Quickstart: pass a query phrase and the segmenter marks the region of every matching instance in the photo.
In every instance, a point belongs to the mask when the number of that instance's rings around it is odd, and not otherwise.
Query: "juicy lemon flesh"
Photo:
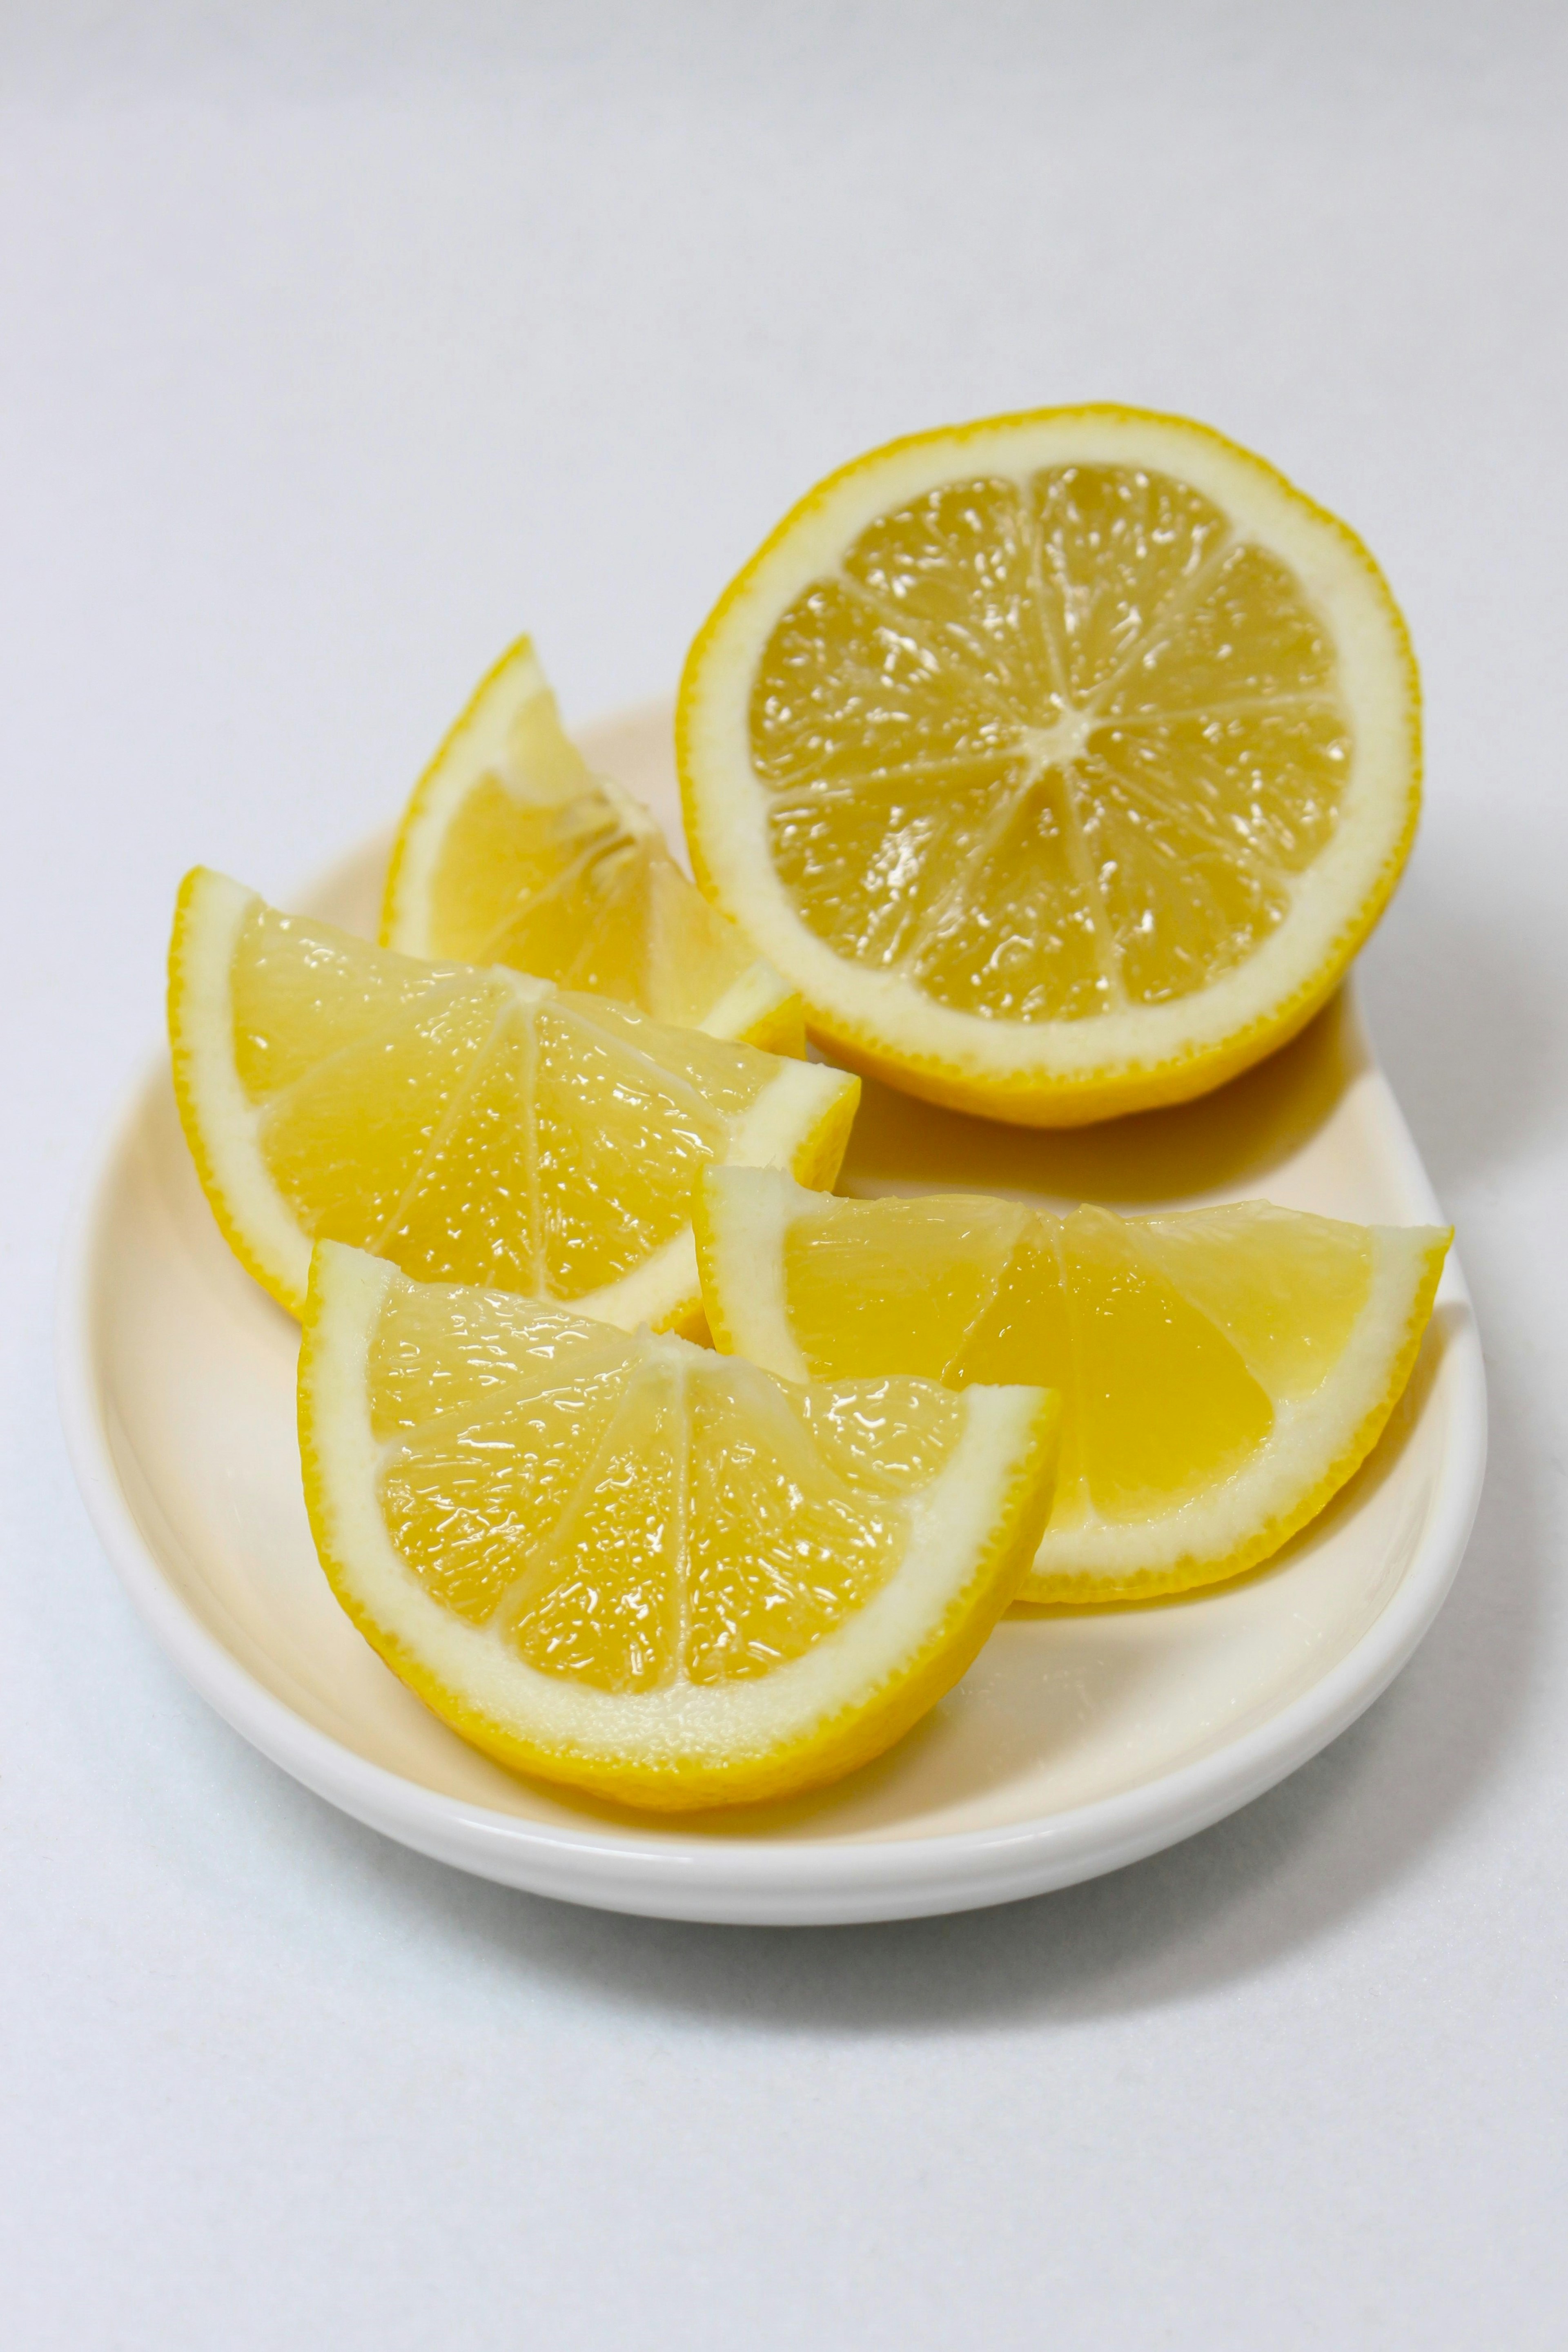
[[[1021,480],[987,477],[946,483],[881,515],[784,611],[766,642],[750,696],[749,751],[766,791],[771,861],[800,920],[840,956],[872,971],[899,974],[940,1003],[988,1021],[1074,1021],[1178,999],[1203,989],[1251,956],[1289,913],[1297,882],[1333,836],[1354,749],[1332,644],[1300,580],[1279,556],[1240,537],[1211,500],[1170,476],[1132,465],[1048,465]]]
[[[236,1069],[258,1116],[258,1149],[304,1231],[371,1250],[420,1279],[487,1284],[570,1301],[622,1277],[684,1228],[700,1169],[725,1150],[732,1122],[756,1101],[773,1072],[768,1057],[749,1047],[660,1028],[636,1012],[574,994],[518,992],[503,974],[421,965],[259,905],[243,928],[233,963]]]
[[[1211,1583],[1265,1559],[1324,1504],[1369,1451],[1405,1385],[1427,1319],[1449,1234],[1434,1229],[1365,1228],[1257,1202],[1132,1221],[1090,1206],[1065,1216],[984,1198],[816,1202],[795,1187],[798,1210],[784,1225],[775,1274],[800,1373],[844,1379],[892,1369],[960,1388],[969,1381],[1043,1384],[1063,1396],[1060,1464],[1051,1520],[1025,1600],[1100,1601]],[[747,1293],[769,1244],[745,1237],[746,1177],[711,1178],[698,1232],[708,1318],[717,1343],[773,1360],[770,1328],[752,1323]],[[738,1248],[721,1240],[730,1200],[741,1209]]]
[[[430,885],[430,953],[477,964],[501,964],[634,1005],[667,1024],[696,1026],[757,960],[742,933],[696,893],[656,836],[636,830],[586,773],[580,787],[561,802],[522,803],[494,776],[480,780],[447,826]]]
[[[885,1582],[908,1542],[907,1493],[933,1478],[954,1449],[961,1418],[951,1395],[932,1384],[899,1379],[793,1389],[733,1359],[576,1328],[538,1336],[536,1319],[482,1292],[455,1304],[406,1283],[391,1289],[372,1341],[368,1372],[373,1430],[391,1452],[382,1475],[382,1506],[399,1552],[430,1591],[535,1666],[614,1694],[762,1675],[802,1654]],[[411,1359],[423,1369],[428,1419],[411,1410],[402,1370]],[[478,1380],[483,1391],[464,1408],[450,1401]],[[517,1530],[533,1538],[520,1558]]]
[[[680,1807],[769,1796],[835,1776],[896,1738],[964,1669],[1016,1590],[1049,1508],[1054,1401],[1004,1399],[1013,1427],[991,1470],[993,1494],[963,1506],[980,1539],[938,1544],[937,1576],[900,1620],[893,1587],[909,1572],[919,1527],[973,1429],[967,1402],[934,1384],[897,1377],[800,1387],[668,1336],[627,1335],[506,1294],[418,1284],[331,1246],[316,1251],[299,1380],[307,1493],[324,1564],[340,1600],[391,1664],[466,1737],[507,1762],[635,1802]],[[883,1654],[824,1675],[819,1696],[792,1717],[772,1678],[793,1666],[796,1679],[882,1595],[889,1621]],[[390,1548],[378,1566],[350,1491],[368,1461],[369,1517]],[[371,1297],[361,1339],[343,1350],[341,1298]],[[412,1612],[396,1588],[406,1579],[433,1608]],[[358,1415],[369,1443],[342,1438]]]
[[[925,1265],[926,1305],[922,1373],[948,1384],[1022,1380],[1060,1389],[1066,1401],[1056,1516],[1064,1523],[1088,1505],[1101,1518],[1136,1519],[1178,1504],[1236,1468],[1269,1439],[1273,1421],[1270,1399],[1226,1331],[1167,1278],[1157,1241],[1103,1210],[1082,1209],[1065,1219],[1033,1210],[982,1218],[956,1238],[977,1247],[936,1267],[919,1244],[920,1203],[898,1204],[913,1212],[900,1237],[913,1265]],[[879,1202],[821,1218],[802,1217],[786,1237],[784,1275],[795,1332],[814,1377],[829,1363],[849,1370],[831,1323],[834,1294],[842,1295],[842,1256],[856,1250],[857,1225],[884,1225]],[[1351,1227],[1337,1252],[1314,1234],[1318,1257],[1332,1256],[1333,1290],[1321,1313],[1341,1336],[1364,1300],[1370,1279],[1365,1242]],[[901,1319],[886,1294],[863,1294],[853,1338],[853,1370],[906,1360],[900,1345]],[[1307,1334],[1321,1318],[1318,1298],[1301,1299]]]
[[[672,858],[653,818],[626,795],[595,777],[566,733],[529,641],[524,638],[486,679],[413,797],[394,852],[382,920],[382,943],[435,959],[507,967],[632,1005],[668,1025],[701,1026],[750,975],[744,1034],[752,1043],[799,1054],[805,1045],[799,1002],[762,968],[740,929],[705,900]],[[436,837],[411,851],[410,844],[429,827]],[[496,735],[488,755],[475,741]]]
[[[601,1301],[611,1319],[701,1326],[689,1228],[693,1188],[708,1161],[736,1156],[791,1162],[809,1181],[831,1182],[852,1116],[856,1082],[747,1045],[656,1023],[636,1010],[511,972],[417,961],[273,908],[225,878],[197,868],[183,888],[171,955],[170,1019],[180,1111],[210,1201],[241,1260],[294,1313],[302,1304],[311,1240],[323,1237],[374,1252],[419,1279],[471,1282],[564,1301],[595,1297],[632,1277],[632,1289]]]

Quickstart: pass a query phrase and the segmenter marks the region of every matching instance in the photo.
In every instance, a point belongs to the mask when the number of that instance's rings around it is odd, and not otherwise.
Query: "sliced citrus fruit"
[[[202,1181],[221,1226],[246,1266],[293,1313],[302,1306],[314,1236],[368,1247],[419,1278],[472,1280],[580,1304],[583,1312],[625,1326],[702,1328],[689,1206],[696,1175],[711,1160],[785,1166],[831,1183],[852,1120],[858,1082],[839,1072],[655,1023],[639,1012],[509,971],[420,961],[274,909],[235,881],[197,867],[181,887],[171,950],[169,1017],[179,1109]]]
[[[561,727],[556,703],[529,639],[522,638],[489,672],[440,748],[412,797],[395,842],[382,909],[382,943],[411,955],[483,965],[502,964],[631,1004],[663,1021],[800,1055],[805,1041],[800,999],[678,868],[650,814],[609,779],[594,776]]]
[[[790,1380],[861,1378],[878,1371],[965,1382],[1030,1381],[1063,1394],[1061,1459],[1054,1509],[1021,1598],[1059,1603],[1139,1598],[1218,1581],[1262,1561],[1321,1509],[1370,1452],[1409,1378],[1451,1235],[1442,1228],[1357,1226],[1256,1202],[1134,1220],[1086,1206],[1065,1217],[982,1196],[831,1200],[775,1173],[708,1171],[695,1217],[706,1305],[714,1342]]]
[[[687,835],[699,883],[804,996],[809,1027],[848,1062],[937,1102],[1023,1123],[1070,1124],[1192,1097],[1288,1039],[1325,1001],[1387,900],[1410,845],[1418,806],[1419,698],[1409,638],[1383,576],[1360,541],[1258,458],[1198,425],[1133,410],[1090,406],[1010,416],[893,443],[829,478],[789,515],[728,589],[693,646],[682,685],[676,732]]]
[[[300,1433],[308,1505],[321,1560],[340,1602],[388,1664],[462,1735],[509,1765],[638,1804],[676,1809],[776,1796],[836,1778],[895,1740],[960,1676],[1017,1589],[1049,1510],[1057,1400],[1028,1387],[945,1389],[904,1378],[796,1386],[670,1336],[622,1333],[504,1292],[410,1282],[386,1262],[329,1242],[315,1252],[299,1369]]]

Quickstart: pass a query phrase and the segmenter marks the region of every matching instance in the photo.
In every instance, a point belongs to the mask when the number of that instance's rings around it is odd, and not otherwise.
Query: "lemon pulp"
[[[1386,901],[1407,853],[1419,803],[1419,695],[1407,636],[1385,583],[1361,542],[1256,457],[1189,421],[1126,409],[1042,410],[909,437],[842,467],[789,514],[722,597],[690,650],[677,714],[677,750],[688,838],[699,883],[801,992],[810,1030],[848,1063],[935,1101],[1028,1124],[1070,1124],[1193,1097],[1284,1043],[1325,1001]]]
[[[841,1074],[653,1021],[637,1011],[512,971],[419,961],[273,908],[227,878],[197,868],[183,888],[171,957],[170,1017],[181,1115],[218,1219],[251,1271],[298,1312],[315,1236],[366,1247],[421,1278],[476,1282],[556,1299],[588,1300],[613,1320],[689,1321],[698,1311],[688,1220],[699,1171],[714,1157],[816,1165],[830,1182],[852,1118],[856,1084]]]
[[[804,1049],[800,1004],[733,924],[708,904],[674,863],[651,814],[611,779],[594,775],[565,731],[531,641],[524,637],[488,673],[417,786],[401,824],[389,869],[382,921],[382,943],[412,955],[511,968],[632,1005],[660,1021],[798,1055]]]
[[[1032,1390],[974,1388],[963,1396],[907,1379],[796,1386],[670,1336],[619,1332],[510,1294],[410,1282],[382,1260],[325,1243],[315,1252],[298,1382],[306,1491],[320,1555],[340,1600],[390,1664],[463,1734],[507,1762],[638,1801],[681,1806],[772,1794],[835,1776],[899,1735],[962,1671],[1016,1590],[1049,1508],[1056,1402]]]
[[[1322,1506],[1369,1451],[1403,1389],[1426,1327],[1449,1234],[1435,1229],[1355,1226],[1260,1202],[1126,1221],[1089,1206],[1065,1216],[979,1197],[833,1201],[776,1177],[716,1171],[704,1179],[697,1239],[709,1324],[716,1341],[790,1377],[864,1377],[875,1370],[921,1376],[959,1388],[971,1381],[1034,1383],[1061,1391],[1064,1413],[1055,1507],[1024,1597],[1038,1600],[1107,1600],[1212,1581],[1266,1558]]]
[[[952,480],[878,516],[775,623],[761,654],[749,707],[751,756],[768,789],[770,856],[793,905],[816,937],[867,969],[901,971],[943,1004],[988,1019],[1079,1019],[1190,994],[1249,956],[1289,911],[1294,881],[1333,836],[1353,742],[1333,645],[1301,582],[1280,557],[1245,539],[1209,498],[1165,473],[1129,465],[1064,464],[1026,476]]]

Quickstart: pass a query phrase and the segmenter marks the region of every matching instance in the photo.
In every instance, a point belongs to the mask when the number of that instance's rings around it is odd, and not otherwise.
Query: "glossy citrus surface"
[[[1418,804],[1418,702],[1407,637],[1382,576],[1360,542],[1260,460],[1200,426],[1131,410],[1046,411],[898,442],[842,470],[801,502],[729,589],[692,650],[677,731],[688,832],[700,880],[802,991],[813,1030],[853,1061],[932,1098],[1024,1121],[1071,1123],[1200,1093],[1293,1033],[1328,994],[1385,900],[1407,850]]]
[[[800,1055],[804,1044],[800,1002],[725,917],[709,906],[674,863],[652,816],[611,780],[593,775],[567,735],[530,641],[520,639],[486,677],[422,779],[401,824],[390,867],[382,922],[382,943],[412,955],[487,965],[498,963],[638,1007],[658,1020]]]
[[[831,1182],[849,1130],[859,1083],[840,1073],[654,1022],[636,1011],[511,971],[417,961],[276,909],[227,878],[198,867],[182,887],[171,952],[170,1024],[180,1113],[208,1195],[228,1237],[250,1270],[295,1313],[303,1300],[312,1238],[329,1237],[371,1249],[422,1279],[468,1280],[565,1301],[625,1324],[691,1325],[700,1314],[688,1214],[695,1177],[715,1158],[787,1166]]]
[[[1023,1597],[1092,1602],[1178,1590],[1232,1575],[1269,1556],[1327,1502],[1369,1452],[1408,1380],[1450,1236],[1445,1229],[1358,1226],[1255,1202],[1132,1220],[1090,1207],[1065,1217],[978,1195],[840,1202],[771,1174],[713,1171],[705,1181],[696,1221],[705,1297],[715,1341],[790,1378],[862,1378],[875,1371],[917,1375],[960,1389],[969,1381],[1035,1381],[1063,1395],[1062,1453],[1055,1507]]]
[[[462,1733],[507,1763],[636,1803],[685,1808],[779,1794],[838,1776],[897,1738],[957,1678],[1017,1589],[1050,1507],[1057,1401],[1032,1388],[949,1390],[905,1378],[797,1386],[669,1336],[623,1333],[509,1294],[410,1282],[383,1260],[323,1243],[313,1264],[298,1379],[307,1502],[321,1559],[340,1600],[390,1664]]]

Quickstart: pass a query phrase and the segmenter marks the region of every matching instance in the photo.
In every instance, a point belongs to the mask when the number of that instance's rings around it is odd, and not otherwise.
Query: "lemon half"
[[[1026,1124],[1071,1124],[1192,1097],[1234,1075],[1290,1037],[1324,1003],[1387,900],[1409,848],[1418,808],[1419,697],[1407,632],[1381,572],[1359,540],[1261,460],[1201,425],[1136,410],[1088,406],[1010,416],[896,441],[828,478],[787,517],[726,593],[691,649],[681,689],[676,738],[688,839],[699,883],[804,997],[810,1030],[847,1062],[935,1101]]]

